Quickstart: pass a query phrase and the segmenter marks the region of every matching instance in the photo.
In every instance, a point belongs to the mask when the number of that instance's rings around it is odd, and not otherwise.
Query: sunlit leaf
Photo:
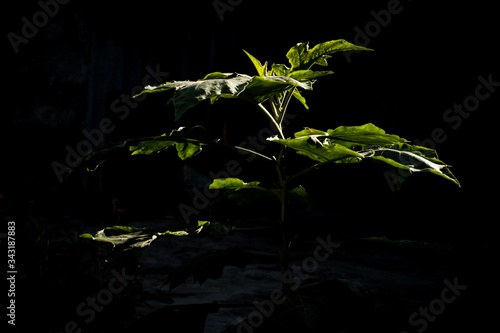
[[[269,138],[268,140],[282,144],[295,150],[300,154],[319,162],[326,163],[332,162],[339,163],[352,163],[361,161],[365,159],[372,159],[386,164],[390,167],[410,174],[416,172],[423,172],[435,174],[460,185],[457,179],[451,172],[448,165],[438,159],[437,153],[433,149],[406,144],[407,140],[396,135],[388,134],[380,128],[370,123],[359,126],[341,126],[333,130],[324,131],[308,128],[295,133],[295,138],[283,140],[276,137]]]
[[[276,137],[269,138],[268,140],[282,144],[295,150],[300,154],[308,157],[316,161],[322,162],[333,161],[341,161],[349,157],[362,158],[363,156],[356,152],[341,145],[318,140],[312,136],[310,136],[291,139],[279,139]]]
[[[381,147],[372,149],[367,152],[368,157],[387,164],[392,167],[406,171],[410,173],[418,172],[431,173],[439,176],[451,181],[457,185],[461,186],[458,180],[451,172],[448,165],[439,160],[436,157],[427,157],[422,154],[420,149],[429,150],[427,148],[405,144],[398,144],[400,145],[395,145],[391,148],[387,148]]]
[[[190,158],[201,152],[203,145],[217,143],[218,139],[211,137],[203,127],[199,126],[195,126],[190,128],[182,127],[174,130],[168,135],[164,134],[159,136],[153,137],[133,139],[117,143],[110,143],[93,149],[89,155],[84,159],[84,163],[89,171],[93,171],[103,162],[108,158],[121,154],[142,155],[148,155],[164,151],[170,147],[175,146],[179,157],[183,160]]]
[[[259,75],[259,76],[263,77],[267,76],[267,62],[263,63],[265,64],[263,66],[259,60],[258,60],[253,56],[249,53],[247,51],[243,50],[245,53],[250,59],[254,65]]]
[[[309,108],[307,104],[305,99],[298,90],[294,90],[293,92],[293,96],[305,107],[305,109],[309,110]]]
[[[319,71],[303,70],[300,70],[292,72],[287,76],[301,82],[309,80],[312,80],[321,77],[333,74],[333,72],[331,71]]]
[[[143,228],[129,228],[118,227],[110,227],[97,231],[95,235],[88,234],[84,234],[79,237],[86,238],[95,241],[109,243],[114,247],[117,246],[124,250],[129,250],[135,248],[140,248],[148,246],[159,236],[159,232]]]
[[[255,182],[246,183],[242,180],[237,178],[225,178],[223,179],[214,179],[212,183],[211,185],[210,183],[209,189],[226,189],[237,190],[247,188],[262,188],[259,186],[259,182],[255,181]]]
[[[282,76],[286,76],[292,71],[286,65],[282,64],[273,64],[272,67],[272,71],[273,71],[275,75]]]
[[[203,101],[209,99],[212,103],[221,98],[240,98],[258,104],[263,102],[275,95],[283,92],[291,88],[296,87],[309,90],[312,89],[312,82],[301,82],[290,77],[284,76],[268,76],[264,77],[256,76],[251,76],[235,73],[229,74],[217,72],[206,75],[202,80],[196,81],[182,81],[166,83],[158,86],[147,86],[144,91],[134,97],[140,96],[144,93],[155,93],[174,90],[174,96],[170,98],[169,103],[173,103],[175,110],[175,120],[179,120],[188,110]]]
[[[120,250],[130,250],[130,249],[147,247],[154,241],[160,237],[169,236],[186,236],[198,234],[202,229],[210,226],[210,222],[206,221],[201,221],[195,226],[176,226],[161,228],[137,228],[125,226],[116,226],[108,227],[98,231],[93,235],[87,233],[79,236],[82,238],[99,242],[108,243]]]
[[[358,50],[371,51],[370,49],[352,44],[342,39],[334,40],[318,44],[311,49],[309,49],[308,42],[304,43],[299,43],[293,47],[288,51],[287,56],[292,67],[291,68],[292,71],[304,70],[308,70],[315,64],[324,66],[328,64],[326,60],[329,56],[329,55],[339,51],[354,51]]]
[[[370,123],[359,126],[340,126],[333,130],[328,130],[327,132],[331,142],[337,143],[349,148],[353,148],[358,146],[364,149],[365,148],[371,146],[384,146],[396,143],[402,143],[407,142],[407,140],[396,135],[387,134],[384,130]]]
[[[308,90],[312,90],[312,82],[300,82],[292,78],[284,76],[270,76],[262,78],[257,76],[252,79],[252,80],[246,88],[244,92],[241,93],[239,97],[246,99],[257,104],[261,103],[273,96],[281,93],[291,88],[296,87]]]

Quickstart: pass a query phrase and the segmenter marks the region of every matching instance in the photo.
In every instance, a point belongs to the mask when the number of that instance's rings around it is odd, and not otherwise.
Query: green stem
[[[270,98],[270,102],[271,108],[273,111],[275,119],[278,120],[280,119],[280,111],[281,111],[279,107],[279,103],[274,95]]]
[[[253,150],[245,148],[239,146],[235,146],[231,145],[221,144],[222,145],[239,150],[247,152],[253,154],[258,157],[264,159],[268,161],[274,162],[274,159],[267,156],[259,153]]]
[[[278,174],[280,187],[281,187],[280,198],[280,215],[279,222],[281,233],[282,243],[282,247],[279,253],[280,265],[282,274],[285,274],[288,268],[290,243],[287,235],[286,224],[287,186],[287,182],[285,168],[285,160],[286,148],[285,146],[281,146],[279,155],[276,161],[276,169]],[[294,88],[286,93],[281,102],[273,98],[270,100],[271,106],[277,117],[275,120],[266,109],[261,105],[259,105],[264,112],[265,112],[275,125],[279,132],[282,139],[285,139],[282,129],[282,122],[286,113],[288,104],[293,93]]]
[[[286,146],[282,146],[278,157],[276,166],[280,185],[281,189],[280,198],[280,216],[279,223],[281,231],[282,244],[282,248],[279,254],[280,259],[280,263],[282,274],[284,274],[288,268],[289,247],[290,246],[286,230],[286,215],[287,193],[287,184],[284,166],[284,162],[286,150]]]
[[[281,189],[280,198],[280,214],[279,223],[281,231],[282,243],[282,248],[279,253],[280,264],[282,273],[283,274],[288,270],[289,258],[290,242],[287,234],[286,225],[287,183],[285,168],[285,159],[286,147],[281,145],[279,156],[276,160],[276,167],[279,179]],[[276,116],[276,118],[272,116],[270,112],[261,104],[258,104],[259,108],[264,112],[273,123],[277,129],[282,140],[285,139],[281,125],[287,110],[288,104],[294,92],[295,88],[293,88],[286,93],[281,102],[273,98],[270,99],[271,107]]]
[[[296,88],[297,87],[293,87],[291,90],[287,91],[282,104],[280,106],[281,113],[278,122],[280,126],[281,127],[283,119],[284,119],[288,105],[294,92]]]
[[[280,125],[278,124],[276,120],[262,104],[258,104],[258,106],[271,120],[275,126],[279,133],[281,138],[284,139],[286,139],[285,138]]]

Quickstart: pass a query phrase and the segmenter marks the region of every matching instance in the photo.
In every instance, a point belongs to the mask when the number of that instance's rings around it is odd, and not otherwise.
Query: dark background
[[[181,162],[160,156],[112,161],[93,174],[77,169],[61,184],[50,165],[55,161],[64,163],[67,145],[74,148],[84,137],[81,130],[97,129],[102,118],[109,117],[117,128],[105,138],[107,143],[133,137],[162,134],[185,124],[201,123],[215,134],[222,136],[225,121],[227,141],[238,143],[263,125],[260,112],[249,105],[224,101],[212,108],[202,104],[178,124],[173,122],[171,106],[164,106],[164,101],[152,97],[130,110],[130,116],[121,121],[111,109],[112,102],[142,83],[148,67],[170,73],[166,80],[196,80],[213,71],[254,74],[254,69],[241,49],[247,50],[263,62],[286,63],[286,51],[297,42],[310,41],[310,45],[341,38],[355,43],[357,27],[364,31],[367,23],[375,20],[370,12],[387,9],[388,1],[310,1],[304,2],[243,1],[231,11],[225,11],[222,22],[210,1],[156,2],[150,1],[109,3],[74,0],[59,7],[58,13],[15,53],[6,36],[10,32],[21,34],[23,15],[30,21],[40,7],[35,1],[10,3],[4,11],[4,49],[5,67],[1,127],[0,198],[6,219],[20,219],[29,210],[37,219],[48,220],[70,215],[85,225],[109,225],[110,200],[118,198],[126,213],[122,221],[179,216],[178,203],[189,197],[183,189]],[[427,140],[435,128],[443,128],[447,141],[436,145],[440,158],[450,164],[463,188],[431,175],[417,175],[409,179],[398,193],[391,190],[380,167],[360,166],[331,168],[305,181],[304,185],[319,197],[327,212],[338,218],[340,230],[358,234],[447,241],[479,247],[492,242],[498,180],[495,175],[496,112],[499,98],[497,90],[455,130],[442,119],[445,111],[474,93],[480,75],[500,82],[496,10],[493,2],[456,2],[445,4],[422,0],[401,2],[402,10],[365,45],[376,51],[351,55],[350,62],[339,52],[328,61],[335,74],[316,83],[313,92],[304,93],[311,110],[306,112],[297,102],[289,110],[298,115],[287,130],[289,135],[303,126],[322,129],[372,122],[388,131],[411,140]],[[201,156],[188,163],[202,173],[223,170],[223,159],[212,159],[216,166],[207,165],[211,160]],[[256,163],[244,168],[244,175],[260,172]]]

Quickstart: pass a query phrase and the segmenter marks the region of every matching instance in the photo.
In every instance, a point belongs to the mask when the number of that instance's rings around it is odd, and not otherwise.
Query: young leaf
[[[305,109],[309,110],[309,108],[304,97],[301,95],[299,91],[295,89],[294,91],[293,89],[293,95],[305,108]]]
[[[299,43],[290,49],[286,55],[291,65],[291,71],[306,70],[310,69],[315,64],[324,66],[328,64],[326,60],[330,54],[340,51],[353,51],[357,50],[372,51],[371,49],[352,44],[342,39],[339,40],[334,40],[318,44],[310,50],[309,47],[308,42],[304,43]]]
[[[249,53],[247,51],[243,50],[245,53],[250,59],[254,65],[259,75],[259,76],[263,77],[267,76],[267,61],[266,61],[263,66],[259,60],[258,60],[253,56]]]
[[[288,75],[290,72],[290,68],[283,64],[273,64],[272,67],[272,73],[273,71],[274,75],[281,76],[288,76]]]

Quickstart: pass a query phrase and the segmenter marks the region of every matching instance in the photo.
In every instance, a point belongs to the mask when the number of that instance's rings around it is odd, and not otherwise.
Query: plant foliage
[[[244,266],[248,262],[261,259],[278,259],[283,271],[287,270],[289,249],[293,240],[294,226],[287,222],[287,208],[289,204],[302,203],[311,208],[311,199],[303,186],[291,186],[310,173],[325,165],[362,163],[368,159],[384,164],[391,169],[409,174],[419,172],[433,174],[460,185],[447,164],[440,160],[435,150],[411,144],[400,136],[387,133],[372,123],[356,126],[340,126],[333,129],[320,129],[306,128],[287,137],[284,132],[283,123],[290,101],[295,98],[305,109],[309,108],[301,92],[312,88],[317,79],[330,75],[334,72],[311,70],[315,65],[324,67],[333,53],[345,51],[371,51],[370,49],[352,44],[344,40],[333,40],[310,47],[308,43],[298,43],[286,53],[289,65],[263,63],[248,52],[244,51],[256,69],[257,75],[213,72],[196,81],[174,81],[154,86],[148,86],[135,97],[145,94],[164,94],[166,101],[173,105],[176,121],[180,122],[193,107],[206,100],[213,104],[222,99],[239,99],[252,104],[274,125],[276,134],[266,139],[276,145],[280,153],[269,155],[242,147],[223,144],[200,126],[178,128],[163,134],[104,145],[93,150],[85,159],[88,170],[94,170],[106,160],[120,154],[149,155],[175,149],[180,160],[186,160],[200,154],[206,145],[217,145],[243,151],[269,163],[270,169],[276,172],[275,183],[264,183],[257,180],[244,180],[236,178],[214,179],[209,189],[223,191],[225,198],[247,203],[260,195],[275,203],[280,216],[274,224],[282,233],[282,247],[279,253],[264,253],[249,249],[233,249],[212,251],[202,254],[172,271],[166,281],[174,288],[191,276],[201,284],[208,278],[215,278],[222,274],[222,268],[226,265]],[[85,234],[80,237],[109,244],[119,251],[148,246],[159,237],[195,236],[201,232],[210,230],[223,234],[229,234],[235,231],[235,227],[219,222],[200,221],[195,225],[155,229],[114,226],[98,231],[95,235]],[[310,160],[309,166],[296,174],[288,174],[286,166],[288,152],[294,152]]]

